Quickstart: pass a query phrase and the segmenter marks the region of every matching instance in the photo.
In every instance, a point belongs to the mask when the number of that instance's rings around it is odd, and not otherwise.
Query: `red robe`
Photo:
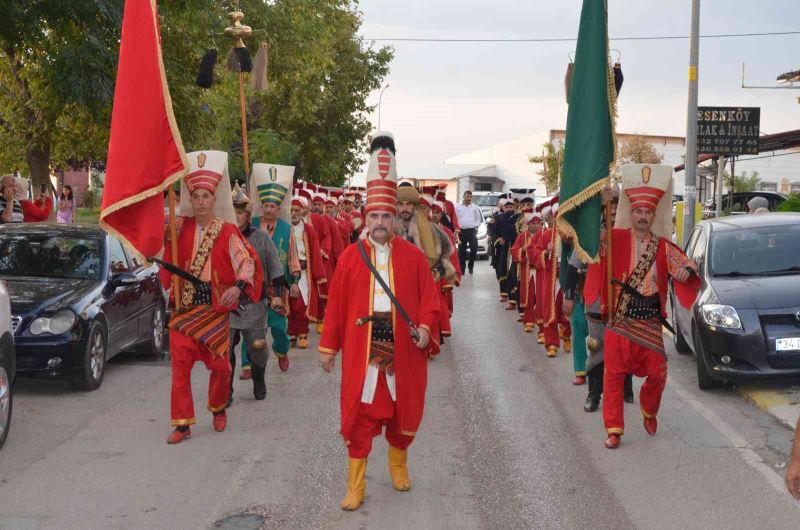
[[[334,265],[333,260],[333,240],[339,233],[331,233],[330,226],[327,221],[327,217],[320,214],[310,213],[309,218],[317,235],[318,241],[318,246],[321,256],[326,278],[332,278]]]
[[[426,257],[417,247],[401,238],[395,237],[391,240],[390,271],[390,287],[413,322],[431,333],[431,339],[427,350],[422,350],[413,343],[407,323],[393,305],[392,312],[394,335],[394,362],[396,382],[397,413],[401,434],[415,436],[423,416],[427,377],[428,355],[438,353],[440,298],[431,294],[437,291]],[[351,439],[358,415],[369,356],[371,325],[356,326],[357,319],[371,314],[373,278],[356,245],[351,245],[343,253],[329,289],[329,299],[319,351],[332,354],[342,350],[341,423],[341,433],[346,442]],[[374,250],[367,238],[361,242],[374,262]]]
[[[548,228],[541,231],[537,239],[534,254],[534,262],[536,269],[536,286],[535,284],[537,312],[545,326],[559,322],[559,310],[556,306],[556,290],[555,285],[558,278],[559,263],[554,260],[552,256],[546,257],[548,244],[555,244],[553,228]]]
[[[612,273],[613,277],[625,282],[633,270],[630,265],[633,249],[633,239],[631,229],[624,229],[614,228],[613,233],[613,252]],[[666,306],[668,295],[669,273],[671,266],[668,262],[668,254],[678,252],[681,256],[683,252],[679,248],[666,238],[660,238],[655,261],[658,290],[661,306],[662,317],[667,318]],[[598,296],[602,296],[601,311],[603,315],[608,315],[607,301],[608,299],[605,248],[603,245],[600,266],[592,268],[588,271],[584,292],[587,305],[595,301]],[[689,308],[695,301],[701,282],[697,275],[692,275],[687,283],[673,282],[676,298],[683,307]],[[615,300],[619,299],[621,287],[616,286]]]
[[[225,222],[210,254],[211,265],[212,305],[218,311],[232,311],[238,307],[238,301],[230,306],[222,306],[219,301],[223,293],[236,284],[236,273],[233,268],[230,257],[228,244],[220,244],[229,241],[230,237],[238,237],[244,244],[254,261],[255,274],[253,280],[253,285],[246,285],[244,294],[254,302],[260,300],[263,281],[263,271],[258,255],[247,240],[241,233],[236,225]],[[178,239],[178,266],[189,273],[193,256],[193,251],[197,225],[195,217],[183,218]],[[161,267],[159,275],[162,284],[165,289],[170,289],[173,281],[173,275]],[[171,246],[168,241],[164,254],[163,260],[172,264]],[[171,296],[176,294],[174,289]]]
[[[455,250],[450,256],[450,260],[456,272],[457,276],[454,282],[454,285],[449,283],[444,279],[440,280],[442,283],[442,288],[445,298],[448,316],[452,317],[454,307],[453,287],[460,285],[462,274],[456,244],[456,239],[454,233],[450,229],[443,225],[439,224],[438,226],[443,230],[450,240]]]
[[[341,231],[335,219],[329,216],[325,215],[325,220],[328,225],[331,236],[331,259],[333,263],[333,271],[335,267],[345,247],[341,235]],[[332,272],[329,278],[330,280],[332,277]]]
[[[453,202],[448,200],[444,201],[445,208],[445,212],[450,220],[453,226],[454,230],[458,231],[460,228],[457,215],[455,206]]]
[[[351,244],[350,236],[355,231],[355,227],[352,216],[343,211],[337,215],[336,220],[339,226],[341,238],[342,238],[343,247],[345,248]]]
[[[304,222],[305,228],[303,234],[303,242],[305,247],[306,257],[306,268],[304,272],[306,273],[309,287],[308,292],[309,293],[306,305],[306,315],[309,320],[313,322],[317,322],[323,319],[324,300],[328,297],[328,279],[320,250],[318,231],[312,223]],[[291,313],[289,317],[291,320]]]
[[[518,265],[519,291],[519,306],[524,309],[523,316],[523,320],[524,324],[536,324],[535,311],[535,281],[533,273],[533,267],[534,263],[536,234],[531,234],[527,229],[519,234],[511,249],[512,258]]]

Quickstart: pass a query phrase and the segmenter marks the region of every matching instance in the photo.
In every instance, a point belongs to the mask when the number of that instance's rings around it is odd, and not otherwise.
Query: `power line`
[[[528,43],[551,42],[575,42],[578,38],[456,38],[429,38],[398,37],[394,38],[386,38],[364,39],[377,42],[423,42],[446,43]],[[782,32],[744,33],[718,34],[701,35],[700,38],[725,38],[748,37],[771,36],[799,35],[800,31],[788,31]],[[684,40],[689,39],[689,36],[639,36],[637,37],[623,37],[609,38],[610,41],[638,41],[661,40]]]

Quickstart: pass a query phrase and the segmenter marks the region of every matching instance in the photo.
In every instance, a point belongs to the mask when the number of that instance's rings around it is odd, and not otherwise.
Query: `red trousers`
[[[540,321],[535,309],[536,306],[535,301],[535,282],[532,277],[528,284],[527,303],[523,313],[523,324],[536,324]]]
[[[367,458],[372,448],[373,438],[381,434],[384,426],[386,426],[385,437],[390,445],[401,450],[407,449],[413,441],[415,437],[401,434],[397,420],[396,405],[392,400],[387,386],[385,374],[381,372],[378,377],[377,386],[372,404],[361,403],[357,420],[350,439],[346,441],[350,458],[358,459]]]
[[[570,320],[564,316],[562,311],[563,301],[563,294],[560,289],[556,298],[556,321],[549,325],[542,324],[541,329],[545,336],[545,347],[547,348],[551,346],[560,347],[560,342],[561,338],[570,340],[571,334],[571,327]],[[559,326],[561,330],[559,335]]]
[[[309,320],[306,313],[307,308],[301,296],[295,298],[289,297],[289,307],[290,311],[288,319],[288,334],[293,337],[300,335],[308,335],[309,331]]]
[[[451,336],[452,332],[451,323],[451,314],[448,307],[447,292],[441,292],[440,295],[441,300],[440,323],[440,331],[442,336],[447,337]]]
[[[609,434],[624,434],[624,414],[623,391],[625,376],[630,373],[638,377],[647,377],[640,391],[640,403],[642,414],[646,417],[654,417],[658,412],[667,378],[667,363],[664,355],[644,347],[610,330],[606,330],[604,337],[604,359],[603,416],[606,429]]]
[[[230,393],[230,380],[231,368],[229,358],[225,356],[214,358],[209,350],[192,339],[177,331],[170,330],[170,345],[172,372],[171,401],[171,425],[176,426],[193,425],[196,421],[194,411],[191,382],[191,372],[194,365],[197,361],[202,361],[211,372],[209,384],[208,409],[212,412],[217,412],[225,409]]]

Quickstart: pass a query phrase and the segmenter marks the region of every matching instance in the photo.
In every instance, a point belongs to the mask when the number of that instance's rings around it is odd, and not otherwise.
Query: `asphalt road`
[[[167,446],[170,372],[166,360],[130,354],[110,363],[101,390],[77,394],[61,382],[18,380],[12,433],[0,456],[0,529],[217,528],[438,528],[800,528],[800,508],[783,490],[782,473],[792,434],[782,423],[744,400],[733,388],[704,393],[697,389],[693,358],[670,353],[670,375],[656,438],[645,435],[637,403],[626,407],[627,430],[620,450],[606,451],[601,416],[582,412],[586,388],[571,386],[571,356],[548,359],[532,334],[524,334],[512,314],[502,310],[492,272],[483,261],[457,292],[454,336],[431,366],[425,421],[410,452],[411,492],[394,492],[386,468],[386,442],[378,438],[368,468],[367,500],[359,512],[345,513],[339,509],[346,478],[346,452],[338,433],[338,377],[320,372],[314,349],[292,351],[291,372],[282,375],[270,359],[267,401],[253,401],[250,382],[239,382],[226,433],[213,432],[210,415],[199,407],[192,439],[177,446]],[[195,404],[205,403],[208,372],[199,364],[194,373]]]

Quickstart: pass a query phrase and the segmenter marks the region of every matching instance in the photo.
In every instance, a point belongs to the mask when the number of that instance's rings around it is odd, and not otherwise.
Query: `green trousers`
[[[288,334],[288,317],[280,314],[268,308],[267,322],[267,326],[270,330],[273,338],[272,348],[277,357],[283,357],[287,355],[290,347],[290,338]],[[242,365],[243,370],[250,368],[251,364],[247,351],[247,345],[243,342],[241,347]]]
[[[581,300],[575,300],[574,308],[571,316],[572,348],[574,371],[576,376],[586,376],[586,362],[587,358],[586,339],[588,335],[588,327],[585,315],[584,306]]]

